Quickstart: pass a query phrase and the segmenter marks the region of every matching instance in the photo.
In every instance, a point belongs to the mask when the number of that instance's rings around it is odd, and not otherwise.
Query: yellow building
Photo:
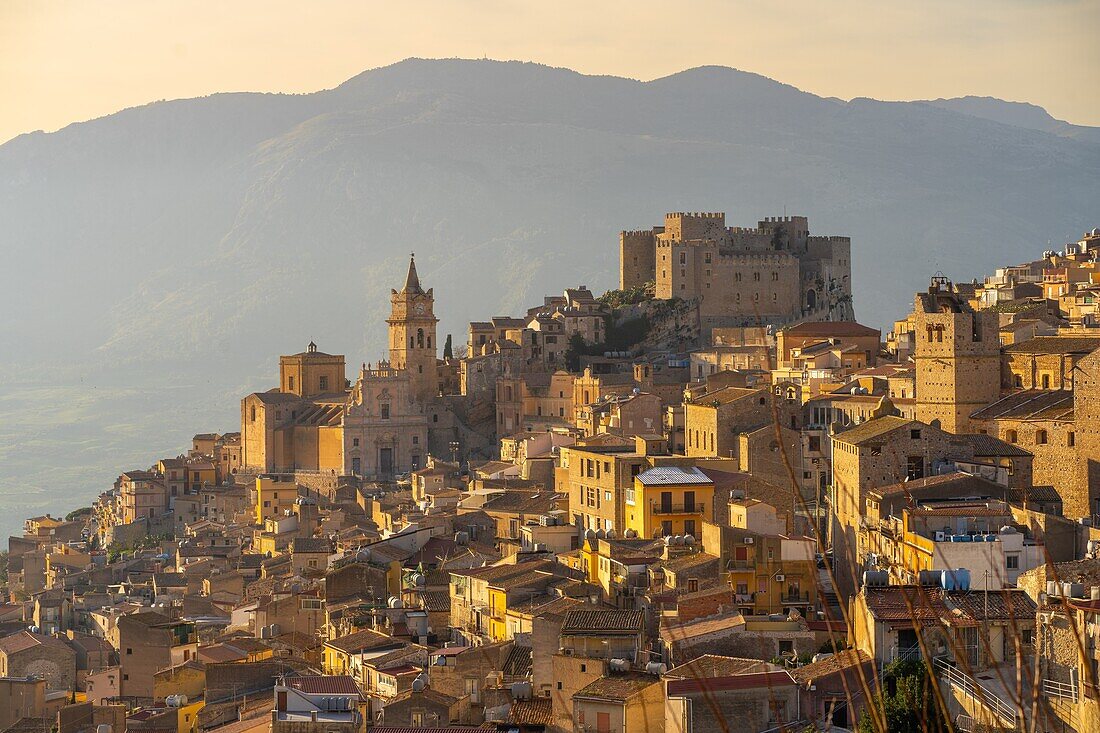
[[[666,466],[649,469],[635,477],[633,487],[627,490],[625,498],[625,526],[641,538],[688,534],[699,536],[702,521],[713,516],[714,482],[697,467]]]
[[[256,524],[263,525],[265,520],[281,516],[288,510],[292,510],[298,496],[297,485],[292,476],[278,475],[261,475],[256,478],[255,503],[255,514]]]

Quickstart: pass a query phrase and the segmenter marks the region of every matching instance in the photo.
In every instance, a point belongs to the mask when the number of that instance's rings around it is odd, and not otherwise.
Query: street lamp
[[[449,446],[451,453],[451,462],[457,465],[457,455],[460,445],[459,441],[453,440],[449,442]]]

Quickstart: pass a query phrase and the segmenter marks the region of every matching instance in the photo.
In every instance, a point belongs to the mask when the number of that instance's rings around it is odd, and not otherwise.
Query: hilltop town
[[[205,426],[182,451],[123,471],[95,502],[63,516],[26,517],[23,535],[9,537],[0,602],[0,732],[331,733],[475,730],[596,733],[888,729],[901,679],[934,677],[940,707],[903,713],[1009,730],[1100,730],[1100,230],[972,283],[935,275],[888,334],[857,320],[849,237],[813,235],[805,216],[766,217],[753,226],[729,226],[723,213],[668,213],[660,225],[620,233],[618,289],[599,295],[579,284],[548,295],[525,311],[470,323],[464,344],[437,332],[443,308],[410,256],[406,279],[391,290],[387,353],[350,371],[338,344],[287,344],[268,390],[241,396],[239,426]]]

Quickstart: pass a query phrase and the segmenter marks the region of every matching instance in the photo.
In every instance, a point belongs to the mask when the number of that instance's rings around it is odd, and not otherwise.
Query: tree
[[[883,686],[880,694],[876,695],[873,703],[883,712],[887,733],[921,733],[932,730],[947,730],[946,723],[943,718],[932,686],[936,684],[923,662],[899,660],[887,666],[884,672]],[[859,720],[858,733],[880,733],[871,715],[866,710]]]
[[[453,358],[452,335],[448,334],[446,338],[445,344],[443,350],[443,357],[445,360],[449,360]]]

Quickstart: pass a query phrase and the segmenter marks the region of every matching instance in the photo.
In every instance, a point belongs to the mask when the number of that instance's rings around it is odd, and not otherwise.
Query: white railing
[[[969,699],[988,710],[1000,719],[1008,730],[1018,730],[1017,711],[1007,703],[946,660],[941,658],[935,658],[934,665],[936,673]]]
[[[1067,683],[1050,680],[1043,680],[1042,685],[1043,694],[1048,696],[1068,699],[1075,703],[1079,701],[1079,691],[1077,686],[1074,682]]]

